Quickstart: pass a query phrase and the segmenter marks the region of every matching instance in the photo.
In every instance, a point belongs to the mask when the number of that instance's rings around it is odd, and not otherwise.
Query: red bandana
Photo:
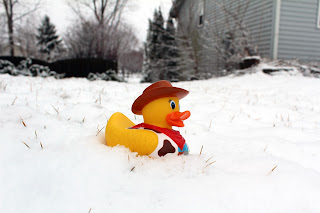
[[[182,151],[185,143],[185,140],[178,131],[172,130],[172,129],[157,127],[159,126],[150,125],[145,123],[141,123],[141,124],[136,125],[130,128],[135,129],[137,129],[143,127],[141,128],[152,130],[158,133],[163,133],[172,139],[178,146]]]

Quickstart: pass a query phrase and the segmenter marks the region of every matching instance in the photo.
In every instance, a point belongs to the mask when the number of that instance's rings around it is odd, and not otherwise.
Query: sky
[[[140,41],[144,41],[146,37],[148,24],[148,19],[153,17],[153,13],[155,8],[161,7],[162,12],[165,19],[167,19],[170,8],[172,4],[172,0],[129,0],[128,4],[129,6],[123,15],[123,17],[128,24],[133,28],[136,34]],[[53,24],[55,24],[58,31],[61,35],[65,31],[69,23],[71,23],[75,16],[74,14],[67,4],[67,0],[43,0],[41,12],[44,14],[47,14],[50,18]]]

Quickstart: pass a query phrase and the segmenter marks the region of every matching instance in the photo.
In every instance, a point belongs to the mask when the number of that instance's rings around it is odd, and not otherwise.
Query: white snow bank
[[[185,127],[179,130],[187,141],[191,152],[189,156],[170,157],[153,160],[147,157],[137,157],[122,147],[111,148],[104,145],[104,127],[109,117],[116,111],[122,112],[136,123],[142,122],[142,117],[132,115],[130,110],[133,102],[149,84],[105,82],[101,81],[91,82],[85,79],[69,79],[57,80],[49,78],[14,77],[0,74],[0,212],[22,212],[26,213],[51,212],[92,212],[256,212],[320,212],[320,79],[286,75],[271,76],[259,73],[237,77],[226,77],[204,81],[176,83],[173,85],[189,90],[190,94],[180,102],[182,110],[190,110],[192,114]],[[203,146],[202,155],[198,154]]]

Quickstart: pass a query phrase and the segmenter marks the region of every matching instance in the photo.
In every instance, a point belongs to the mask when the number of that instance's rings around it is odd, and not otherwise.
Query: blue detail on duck
[[[187,143],[185,143],[183,147],[183,150],[182,150],[178,147],[179,154],[180,153],[186,155],[190,154],[189,153],[189,149]]]

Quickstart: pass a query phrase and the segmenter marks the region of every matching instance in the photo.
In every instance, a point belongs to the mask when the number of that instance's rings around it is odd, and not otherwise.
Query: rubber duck
[[[189,149],[184,139],[178,131],[172,129],[173,126],[182,127],[184,126],[183,121],[190,117],[190,111],[180,112],[179,100],[185,97],[189,92],[181,88],[173,87],[170,82],[163,80],[155,83],[146,88],[143,92],[134,102],[131,109],[134,114],[143,116],[144,122],[137,125],[120,112],[114,113],[110,118],[106,126],[105,136],[107,145],[113,147],[113,146],[122,145],[128,148],[133,152],[137,152],[140,155],[147,155],[153,158],[164,157],[162,156],[188,154]]]

